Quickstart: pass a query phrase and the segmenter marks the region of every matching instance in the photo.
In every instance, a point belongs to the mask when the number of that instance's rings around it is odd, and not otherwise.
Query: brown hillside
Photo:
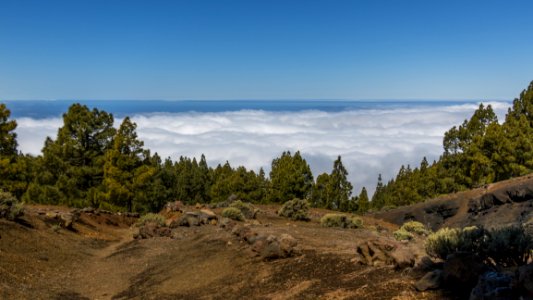
[[[393,209],[389,211],[374,213],[374,217],[399,225],[409,220],[416,220],[436,229],[443,227],[462,227],[470,225],[482,225],[488,227],[523,224],[529,226],[533,225],[533,175],[529,175],[488,185],[481,188],[439,197],[435,199],[409,206]]]

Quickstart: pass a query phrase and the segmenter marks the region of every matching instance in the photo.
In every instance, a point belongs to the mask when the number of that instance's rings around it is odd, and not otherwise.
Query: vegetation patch
[[[242,212],[238,208],[234,207],[228,207],[223,210],[221,214],[222,216],[223,217],[238,221],[244,221],[245,218]]]
[[[240,200],[238,200],[234,202],[228,207],[233,208],[235,208],[239,210],[245,218],[252,219],[254,219],[257,212],[257,210],[249,203],[243,202]]]
[[[504,267],[525,265],[532,256],[533,246],[533,237],[527,233],[522,226],[515,226],[503,227],[489,230],[472,226],[461,229],[449,228],[444,228],[428,236],[425,246],[427,254],[436,258],[445,259],[451,254],[461,252],[471,253],[476,255],[489,265]]]
[[[284,217],[299,221],[309,221],[310,219],[308,214],[309,208],[309,204],[306,200],[295,198],[295,199],[285,202],[278,212],[278,215]]]
[[[400,228],[400,229],[393,232],[393,235],[395,239],[399,241],[408,240],[412,240],[414,237],[414,235],[410,232],[404,229]]]
[[[144,225],[147,223],[155,223],[160,226],[164,226],[166,225],[165,222],[166,221],[165,217],[159,214],[152,213],[148,213],[148,214],[142,216],[139,220],[137,224],[140,226]]]
[[[9,220],[14,221],[23,214],[24,208],[24,204],[16,199],[12,194],[8,192],[4,192],[0,191],[0,218],[5,218]]]
[[[320,221],[321,225],[325,227],[330,227],[353,228],[363,228],[363,222],[361,218],[354,216],[348,216],[344,214],[339,214],[331,213],[323,216]]]

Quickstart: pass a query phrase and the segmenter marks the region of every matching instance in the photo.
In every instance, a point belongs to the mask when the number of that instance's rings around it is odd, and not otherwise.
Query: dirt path
[[[116,253],[120,251],[120,248],[133,241],[131,229],[117,229],[113,234],[117,239],[104,248],[94,250],[91,254],[91,258],[76,268],[76,272],[73,276],[70,288],[73,293],[96,300],[99,299],[110,299],[121,291],[127,288],[129,284],[129,279],[128,268],[126,268],[115,260],[111,259]]]

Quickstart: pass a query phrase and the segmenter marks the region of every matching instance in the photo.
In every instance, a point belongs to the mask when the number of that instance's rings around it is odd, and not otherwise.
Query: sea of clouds
[[[475,111],[477,104],[468,104],[442,106],[414,105],[410,108],[350,110],[338,112],[313,111],[277,112],[249,110],[209,113],[168,113],[140,114],[132,116],[132,120],[137,123],[138,136],[152,152],[158,152],[163,158],[170,157],[175,160],[181,156],[198,157],[205,153],[209,165],[214,166],[227,160],[232,166],[243,165],[256,171],[262,166],[268,174],[272,160],[286,150],[294,151],[299,150],[310,165],[315,177],[324,172],[330,172],[335,159],[340,154],[349,174],[349,178],[354,186],[354,194],[358,194],[364,185],[372,194],[379,172],[385,181],[395,176],[401,165],[417,166],[425,155],[430,162],[442,154],[442,139],[445,132],[454,125],[459,125]],[[62,124],[61,118],[36,119],[24,117],[18,119],[17,133],[20,150],[25,153],[40,154],[46,135],[55,138],[58,129]],[[507,102],[493,102],[492,106],[502,121],[509,106]],[[115,125],[120,124],[120,118]]]

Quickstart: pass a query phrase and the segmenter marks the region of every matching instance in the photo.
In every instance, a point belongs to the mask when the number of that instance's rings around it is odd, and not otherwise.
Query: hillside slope
[[[373,214],[374,217],[399,225],[409,220],[414,220],[424,223],[435,230],[442,227],[461,227],[473,225],[481,225],[487,227],[494,227],[508,225],[520,225],[533,226],[533,174],[521,177],[499,182],[480,188],[443,196],[428,201]]]
[[[295,222],[276,216],[276,206],[260,206],[261,211],[256,220],[234,222],[232,226],[208,225],[174,228],[171,237],[156,237],[145,239],[132,239],[137,227],[131,226],[136,220],[130,217],[101,213],[82,213],[69,231],[45,220],[50,213],[69,212],[68,208],[39,206],[28,206],[22,224],[0,219],[0,298],[7,299],[318,299],[435,299],[443,297],[437,292],[415,292],[412,286],[421,275],[413,271],[406,272],[377,259],[370,266],[358,262],[356,250],[358,245],[373,241],[418,257],[423,255],[420,242],[400,243],[391,239],[391,233],[397,226],[369,218],[364,219],[366,229],[323,228],[318,221],[327,210],[311,210],[311,222]],[[252,230],[259,235],[276,235],[290,234],[298,242],[297,254],[287,258],[268,260],[258,255],[244,239],[237,235],[244,230]]]

